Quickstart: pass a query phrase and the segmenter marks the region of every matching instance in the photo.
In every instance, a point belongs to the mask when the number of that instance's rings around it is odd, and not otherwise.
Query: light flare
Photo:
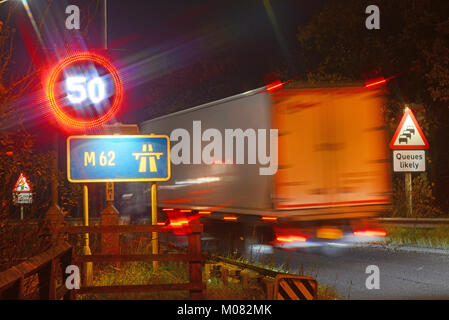
[[[355,230],[354,233],[354,235],[358,236],[373,237],[384,237],[387,235],[386,231],[382,230]]]
[[[59,120],[66,125],[81,129],[86,129],[99,126],[107,122],[113,118],[121,104],[123,97],[123,87],[117,71],[113,65],[105,58],[97,54],[86,52],[85,52],[72,55],[62,60],[51,72],[47,80],[46,93],[48,101],[54,113]],[[75,119],[66,114],[60,107],[55,95],[55,89],[56,83],[61,73],[69,66],[80,61],[92,62],[96,63],[106,69],[112,77],[115,91],[115,95],[108,111],[103,115],[97,118],[93,118],[86,121]]]
[[[307,240],[307,238],[303,236],[295,235],[284,235],[282,236],[277,236],[276,239],[279,242],[289,243],[298,242],[306,242]]]

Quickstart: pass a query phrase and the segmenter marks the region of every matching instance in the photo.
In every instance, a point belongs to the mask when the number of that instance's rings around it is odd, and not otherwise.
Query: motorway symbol
[[[137,152],[132,154],[138,161],[140,158],[139,171],[140,172],[145,172],[147,171],[147,167],[146,162],[148,156],[149,168],[150,172],[157,172],[156,159],[159,160],[160,158],[163,154],[162,152],[156,152],[158,153],[153,152],[153,148],[151,144],[143,144],[142,147],[142,152]]]
[[[13,189],[13,192],[16,193],[32,193],[31,188],[25,176],[21,173]]]
[[[390,143],[390,149],[428,149],[429,145],[415,117],[410,109],[406,107],[406,110],[396,131]]]
[[[282,274],[278,274],[275,279],[275,285],[274,300],[313,300],[317,299],[317,293],[318,285],[316,279],[309,277]]]
[[[93,136],[83,135],[85,136],[72,136],[67,139],[67,157],[68,181],[82,183],[91,182],[120,182],[143,181],[165,181],[170,179],[170,146],[168,137],[159,135],[115,135]]]

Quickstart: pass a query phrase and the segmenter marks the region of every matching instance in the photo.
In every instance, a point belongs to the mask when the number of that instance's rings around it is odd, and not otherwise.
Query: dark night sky
[[[132,6],[123,6],[123,2],[113,1],[108,2],[109,16],[109,42],[121,57],[145,50],[171,48],[184,44],[190,44],[200,36],[200,40],[189,48],[194,51],[192,59],[183,59],[182,50],[176,60],[183,69],[207,59],[220,59],[224,54],[233,57],[233,68],[224,73],[217,74],[206,81],[193,81],[183,77],[184,85],[183,90],[194,91],[187,99],[180,99],[180,108],[196,105],[255,88],[264,84],[264,76],[289,63],[297,48],[296,32],[299,25],[305,23],[323,1],[313,1],[283,0],[281,1],[272,1],[272,8],[278,22],[282,38],[278,40],[262,1],[171,1],[155,4],[150,1],[134,1]],[[142,101],[143,94],[139,94],[139,101],[135,103],[133,98],[130,104],[138,106],[132,111],[121,115],[124,121],[133,121],[134,114],[140,114],[143,106],[151,108],[152,97]],[[160,85],[157,78],[141,85],[137,90],[147,91],[148,86],[152,87]],[[164,102],[154,103],[160,108],[156,111],[150,112],[150,116],[165,113]],[[178,89],[165,87],[161,89],[169,94],[184,96]],[[115,48],[114,44],[122,38],[131,40]],[[207,94],[213,86],[219,86],[224,90],[217,90],[211,94]],[[282,50],[279,41],[284,41],[288,53]],[[293,74],[298,67],[294,62],[290,64]]]
[[[294,57],[299,49],[296,34],[299,26],[304,24],[321,6],[325,0],[312,1],[306,0],[270,0],[274,15],[279,26],[279,33],[276,35],[262,0],[228,1],[180,1],[108,0],[108,56],[122,68],[130,67],[125,76],[125,101],[117,117],[118,121],[126,123],[138,123],[149,118],[225,97],[262,86],[267,75],[279,69],[287,67],[291,75],[295,75],[303,68]],[[23,44],[23,39],[18,32],[14,52],[15,68],[20,69],[29,64],[30,57]],[[38,17],[40,9],[47,0],[33,0],[29,2],[33,13]],[[102,22],[101,15],[92,23],[92,28],[101,29]],[[142,68],[131,68],[132,65],[146,60],[155,61],[147,64]],[[0,18],[4,18],[9,4],[0,5]],[[223,66],[218,72],[210,72],[210,66],[216,64]],[[63,2],[72,3],[82,3],[87,0],[74,0],[69,2],[62,0],[56,4],[64,6]],[[40,126],[40,122],[36,120],[26,126],[31,129]],[[151,68],[160,66],[161,60],[164,65],[159,72],[153,72]],[[205,78],[198,70],[204,68]]]

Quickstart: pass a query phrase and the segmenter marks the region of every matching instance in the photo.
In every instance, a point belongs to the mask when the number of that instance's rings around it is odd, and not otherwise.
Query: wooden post
[[[202,288],[203,285],[202,280],[202,261],[189,261],[189,267],[190,283],[202,289],[190,289],[190,299],[198,300],[203,299],[203,295]],[[191,232],[188,237],[188,254],[197,256],[201,254],[201,237],[202,227],[197,219],[196,219],[191,222]]]
[[[266,299],[269,300],[273,300],[274,298],[274,281],[266,279],[264,279],[266,294]]]
[[[413,214],[412,197],[412,176],[410,172],[406,172],[408,173],[405,173],[405,189],[406,201],[407,213],[407,217],[411,218]]]
[[[101,212],[100,225],[119,225],[119,214],[117,210],[113,205],[114,197],[114,185],[111,181],[106,184],[106,201],[107,205]],[[102,233],[101,236],[101,254],[117,254],[120,252],[119,243],[119,233]]]
[[[245,272],[241,272],[240,276],[241,278],[241,284],[243,288],[247,288],[248,286],[249,281],[249,277],[247,273]]]
[[[56,295],[56,264],[55,259],[52,259],[50,265],[50,276],[49,280],[48,297],[49,300],[56,300],[57,296]]]
[[[55,262],[53,258],[51,261],[44,266],[38,271],[39,291],[39,298],[42,300],[56,300],[56,289],[55,266]]]
[[[152,221],[152,225],[157,225],[158,218],[157,216],[158,212],[157,207],[157,186],[156,182],[151,182],[151,209]],[[158,249],[158,232],[152,232],[152,254],[158,254],[159,250]],[[153,261],[153,267],[154,271],[158,271],[159,263],[158,261]]]
[[[0,292],[0,299],[3,300],[22,300],[24,297],[24,279],[25,278],[21,277],[10,287],[2,292]]]
[[[229,273],[227,268],[223,267],[222,268],[221,274],[222,282],[223,286],[227,286],[228,284],[228,273]]]

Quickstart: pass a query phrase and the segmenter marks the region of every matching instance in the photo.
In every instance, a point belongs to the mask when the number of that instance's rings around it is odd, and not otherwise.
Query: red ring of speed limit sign
[[[101,125],[111,120],[118,110],[123,98],[123,89],[121,80],[115,67],[105,58],[95,53],[84,52],[72,55],[62,60],[57,66],[53,68],[47,80],[46,95],[52,110],[58,119],[60,121],[66,125],[82,129],[94,127]],[[110,106],[106,113],[96,118],[83,121],[72,117],[63,111],[57,100],[55,93],[55,87],[59,77],[64,70],[70,66],[79,62],[90,62],[98,64],[106,70],[110,75],[114,84],[115,93]]]

